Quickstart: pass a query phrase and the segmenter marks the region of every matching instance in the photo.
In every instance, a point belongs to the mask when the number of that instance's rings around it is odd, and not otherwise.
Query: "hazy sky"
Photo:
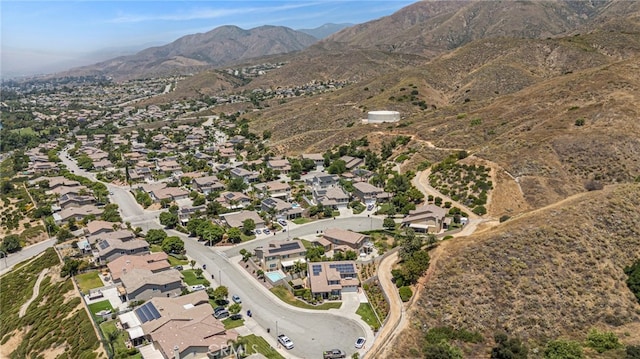
[[[83,0],[77,1],[55,0],[41,1],[19,0],[0,0],[1,58],[1,71],[4,75],[11,74],[58,71],[79,64],[87,64],[122,54],[125,49],[139,50],[146,47],[167,44],[185,35],[206,32],[222,25],[235,25],[247,30],[262,25],[280,25],[296,29],[317,27],[327,23],[360,23],[386,16],[414,2],[403,0],[371,1],[246,1],[165,1],[159,0],[137,1],[119,0],[105,1]]]

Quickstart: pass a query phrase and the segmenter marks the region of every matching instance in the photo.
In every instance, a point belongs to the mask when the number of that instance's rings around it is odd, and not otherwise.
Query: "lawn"
[[[357,308],[356,314],[360,315],[363,320],[374,330],[380,328],[380,323],[377,318],[370,304],[368,303],[361,303],[358,309]]]
[[[270,289],[270,291],[276,295],[279,299],[289,304],[299,308],[321,310],[336,309],[340,308],[343,302],[328,302],[318,305],[312,305],[297,299],[283,286],[277,286]]]
[[[231,329],[239,327],[244,325],[244,319],[232,320],[231,318],[227,318],[223,320],[222,321],[226,330]]]
[[[301,239],[302,244],[305,249],[308,249],[314,247],[314,246],[310,241],[303,239]]]
[[[241,242],[244,242],[252,240],[256,238],[256,235],[254,234],[250,235],[246,235],[243,233],[241,233]]]
[[[307,223],[312,222],[312,219],[308,218],[299,217],[292,220],[292,222],[299,225]]]
[[[127,334],[126,331],[121,331],[118,339],[113,344],[115,352],[122,354],[117,357],[126,357],[130,359],[143,359],[139,351],[134,355],[122,356],[130,349],[127,349],[125,342],[127,338]],[[108,334],[116,330],[115,321],[111,321],[107,322],[100,323],[100,328],[102,332],[105,339],[108,338]]]
[[[98,312],[102,310],[111,310],[113,314],[114,310],[114,309],[110,303],[109,300],[105,300],[91,304],[88,305],[90,312],[94,315]]]
[[[182,266],[189,264],[189,261],[185,259],[184,260],[176,258],[170,255],[168,255],[168,260],[171,266],[173,267],[179,265],[184,265]]]
[[[91,289],[103,287],[104,285],[99,275],[98,271],[89,272],[80,274],[75,276],[79,289],[84,293],[88,293]]]
[[[161,246],[159,245],[150,245],[150,252],[161,252],[163,251]]]
[[[202,278],[197,278],[195,273],[194,270],[190,269],[186,269],[181,272],[184,278],[184,282],[188,284],[189,285],[193,285],[202,284],[206,286],[210,286],[210,282],[203,276]]]
[[[243,337],[246,341],[247,354],[255,354],[254,350],[263,355],[269,359],[284,359],[284,357],[280,354],[272,347],[268,343],[264,338],[252,334],[247,336]]]

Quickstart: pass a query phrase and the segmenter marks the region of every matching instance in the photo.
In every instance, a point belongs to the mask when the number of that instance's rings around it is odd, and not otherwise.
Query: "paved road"
[[[0,258],[0,275],[1,275],[9,271],[17,264],[26,260],[30,259],[44,251],[48,248],[53,247],[57,240],[53,238],[24,248],[20,251],[15,253],[10,254],[5,258]]]

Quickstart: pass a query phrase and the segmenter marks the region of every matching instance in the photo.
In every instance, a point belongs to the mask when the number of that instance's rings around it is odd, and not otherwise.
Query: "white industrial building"
[[[398,122],[400,119],[400,113],[397,111],[390,111],[384,110],[382,111],[368,111],[368,117],[365,123],[375,123],[394,122]]]

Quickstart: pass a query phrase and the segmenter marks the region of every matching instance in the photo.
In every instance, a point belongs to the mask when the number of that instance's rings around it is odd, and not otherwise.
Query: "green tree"
[[[399,294],[401,298],[402,301],[405,302],[409,301],[413,294],[411,288],[408,286],[403,286],[399,288]]]
[[[256,227],[255,221],[252,219],[251,218],[247,218],[242,222],[242,226],[244,234],[246,235],[250,235],[252,234]]]
[[[57,236],[57,238],[58,242],[63,242],[69,239],[74,237],[74,235],[66,228],[62,228],[58,231]]]
[[[628,345],[626,348],[626,359],[640,359],[640,345]]]
[[[196,278],[202,278],[203,273],[203,269],[202,268],[198,268],[194,270],[194,274],[196,275]]]
[[[383,227],[388,229],[391,230],[395,229],[395,226],[396,224],[393,218],[388,217],[383,219]]]
[[[4,237],[0,246],[4,252],[13,253],[17,252],[18,251],[22,248],[20,243],[20,239],[18,235],[12,234]]]
[[[526,359],[528,354],[528,349],[523,344],[519,338],[510,338],[504,333],[497,333],[494,338],[497,345],[492,349],[491,356],[492,359]]]
[[[107,332],[107,334],[105,338],[105,342],[106,342],[109,349],[109,358],[114,358],[115,354],[115,343],[119,340],[120,336],[120,332],[121,333],[119,329],[114,329],[114,330]]]
[[[235,177],[237,178],[233,178],[228,182],[227,186],[227,190],[233,192],[241,192],[245,190],[248,186],[244,181],[244,179],[240,177]]]
[[[236,314],[240,313],[240,312],[242,308],[241,304],[237,303],[233,303],[235,304],[230,305],[228,309],[231,314]]]
[[[312,262],[316,262],[321,261],[324,256],[325,252],[324,248],[320,246],[313,246],[315,247],[308,248],[305,256],[308,260]]]
[[[227,287],[225,286],[218,286],[214,291],[214,298],[217,300],[227,299],[229,292]]]
[[[559,340],[553,340],[548,342],[545,348],[544,353],[544,359],[580,359],[584,358],[583,349],[580,343],[575,342],[571,341]]]
[[[145,240],[151,245],[161,245],[163,241],[167,238],[167,234],[164,230],[160,229],[149,229],[146,235],[145,236]]]
[[[103,212],[102,217],[103,220],[109,222],[122,222],[122,219],[118,210],[118,205],[116,204],[107,204],[104,208]]]
[[[189,261],[191,268],[193,269],[196,263],[196,261],[192,259],[192,260]]]
[[[332,162],[327,169],[327,172],[331,174],[341,174],[345,172],[346,172],[347,168],[346,167],[346,162],[343,160],[338,159]]]
[[[228,230],[227,233],[228,240],[232,243],[237,243],[241,242],[242,233],[241,232],[239,228],[233,227]]]
[[[169,212],[163,212],[159,215],[160,223],[168,228],[175,228],[179,222],[179,218],[177,214]]]
[[[184,251],[184,244],[183,240],[176,236],[171,236],[164,239],[161,246],[163,251],[168,254],[172,253],[175,254],[182,254]]]

